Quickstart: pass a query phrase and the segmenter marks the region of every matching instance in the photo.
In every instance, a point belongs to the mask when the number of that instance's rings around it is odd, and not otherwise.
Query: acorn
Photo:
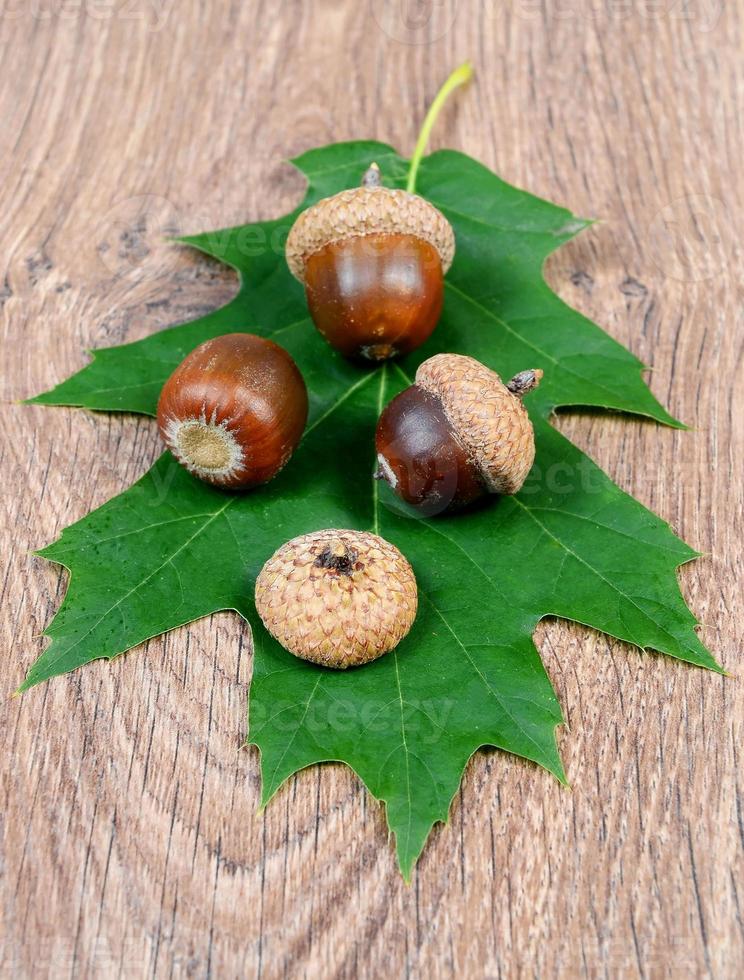
[[[438,354],[423,362],[416,372],[415,383],[395,397],[383,410],[376,429],[377,477],[385,479],[399,497],[426,517],[460,509],[489,494],[514,494],[521,488],[533,464],[535,452],[533,428],[521,398],[538,385],[542,370],[522,371],[504,385],[498,374],[473,358],[456,354]]]
[[[158,402],[157,416],[160,433],[168,449],[189,472],[205,482],[227,489],[246,489],[268,482],[284,467],[299,443],[307,421],[308,399],[305,383],[294,361],[287,351],[270,340],[246,333],[234,333],[215,338],[200,345],[185,358],[165,383]]]
[[[410,630],[417,612],[417,585],[411,566],[397,548],[376,534],[351,530],[326,529],[299,536],[284,544],[264,565],[256,581],[255,600],[257,611],[265,627],[283,647],[296,656],[323,666],[342,669],[373,661],[394,648]]]
[[[364,175],[361,187],[344,191],[320,201],[300,214],[291,229],[286,244],[286,258],[292,275],[304,284],[311,317],[324,338],[345,356],[375,362],[405,354],[420,346],[431,334],[439,320],[443,299],[443,277],[452,264],[455,248],[454,230],[443,214],[421,196],[402,190],[382,187],[379,167],[373,163]]]

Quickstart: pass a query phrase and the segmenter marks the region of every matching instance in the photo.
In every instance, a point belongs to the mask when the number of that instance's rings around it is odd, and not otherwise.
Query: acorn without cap
[[[422,363],[416,373],[415,384],[402,392],[387,405],[379,420],[376,432],[376,446],[379,468],[377,476],[386,480],[398,496],[425,515],[429,516],[461,508],[490,493],[514,494],[521,488],[533,463],[535,452],[533,428],[521,398],[534,388],[542,376],[542,370],[523,371],[504,384],[496,373],[473,358],[456,354],[438,354]]]
[[[255,595],[256,608],[266,628],[283,647],[296,656],[327,667],[344,668],[360,665],[376,659],[394,648],[409,631],[417,612],[417,585],[410,564],[395,546],[373,533],[339,529],[326,529],[296,537],[283,545],[265,564],[256,580]]]
[[[360,187],[344,191],[318,202],[300,214],[290,231],[286,245],[286,257],[291,273],[304,284],[311,317],[324,339],[346,356],[376,362],[413,351],[430,336],[439,318],[443,297],[443,276],[451,266],[455,248],[454,231],[444,215],[422,197],[404,190],[382,187],[378,165],[372,164],[365,174]]]
[[[189,354],[167,380],[160,395],[157,412],[158,423],[163,440],[176,459],[193,475],[206,482],[227,489],[247,489],[269,481],[283,468],[298,445],[305,427],[308,411],[307,390],[301,374],[290,354],[272,341],[252,334],[234,333],[208,340]]]

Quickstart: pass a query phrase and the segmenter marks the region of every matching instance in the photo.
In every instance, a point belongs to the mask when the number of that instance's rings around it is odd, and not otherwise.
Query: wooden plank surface
[[[196,231],[279,214],[298,200],[302,182],[283,160],[321,142],[376,137],[410,152],[426,106],[450,68],[470,57],[478,80],[447,107],[432,143],[462,148],[516,184],[601,221],[549,262],[548,280],[564,296],[654,368],[649,381],[658,398],[695,428],[683,433],[599,413],[564,414],[559,426],[625,487],[707,556],[682,570],[680,580],[710,646],[734,675],[740,671],[744,429],[739,381],[742,355],[742,0],[511,0],[239,3],[155,0],[7,0],[0,5],[0,128],[3,354],[3,514],[2,689],[10,693],[43,646],[39,636],[65,591],[66,573],[29,553],[142,475],[161,450],[152,420],[13,404],[64,378],[85,363],[84,348],[130,341],[227,300],[236,284],[225,269],[163,244],[163,233]],[[111,665],[100,662],[2,704],[3,977],[283,977],[738,977],[744,973],[742,684],[636,651],[576,625],[543,623],[536,637],[571,727],[559,734],[572,792],[535,767],[499,752],[480,753],[472,760],[446,826],[435,831],[409,888],[399,878],[382,811],[346,767],[329,765],[296,775],[260,815],[257,752],[243,749],[246,692],[251,670],[250,636],[235,616],[220,615],[151,642]]]

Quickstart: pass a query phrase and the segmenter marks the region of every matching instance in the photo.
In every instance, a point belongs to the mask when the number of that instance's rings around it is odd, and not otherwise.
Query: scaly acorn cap
[[[286,258],[291,274],[303,284],[305,263],[308,257],[331,243],[350,238],[384,233],[410,235],[429,242],[439,252],[443,275],[449,270],[453,260],[455,248],[454,232],[449,222],[440,211],[422,197],[403,190],[386,188],[381,185],[379,168],[373,163],[363,177],[362,186],[340,192],[317,203],[301,213],[290,230],[286,244]]]
[[[255,601],[257,610],[266,628],[283,647],[296,656],[327,667],[344,668],[360,665],[376,659],[395,647],[410,629],[417,612],[417,584],[410,564],[396,547],[375,534],[351,530],[325,529],[297,537],[284,544],[266,563],[256,580]]]
[[[533,427],[520,398],[538,385],[543,373],[540,369],[521,372],[504,385],[497,373],[471,357],[455,354],[438,354],[423,362],[416,372],[416,384],[439,399],[455,434],[479,470],[490,492],[513,495],[521,488],[534,462],[535,451]]]

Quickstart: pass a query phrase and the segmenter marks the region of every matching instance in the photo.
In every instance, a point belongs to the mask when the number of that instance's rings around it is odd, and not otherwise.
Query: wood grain
[[[694,429],[677,433],[638,421],[590,413],[562,415],[560,427],[625,487],[707,556],[680,571],[681,583],[709,644],[735,676],[740,670],[744,429],[739,389],[744,321],[742,298],[742,5],[740,0],[433,2],[408,0],[215,3],[181,0],[3,0],[0,11],[3,63],[0,103],[3,360],[3,690],[12,691],[43,645],[39,637],[65,591],[66,573],[29,554],[145,472],[160,450],[151,419],[17,406],[15,400],[47,388],[84,364],[84,348],[132,340],[221,303],[236,289],[229,272],[162,243],[163,233],[214,228],[281,213],[297,200],[302,182],[282,160],[325,141],[377,137],[409,151],[428,102],[450,68],[469,56],[477,66],[477,83],[447,106],[433,143],[462,148],[517,185],[603,220],[552,259],[547,271],[553,287],[653,367],[652,390]],[[377,977],[740,977],[744,972],[743,685],[635,650],[578,626],[546,622],[536,637],[571,727],[559,735],[572,792],[527,763],[497,752],[479,753],[471,762],[446,827],[436,830],[408,888],[398,875],[382,812],[349,770],[336,764],[301,772],[260,815],[257,754],[244,749],[246,691],[251,669],[250,638],[235,616],[220,615],[153,641],[112,665],[101,662],[3,703],[3,977]]]

